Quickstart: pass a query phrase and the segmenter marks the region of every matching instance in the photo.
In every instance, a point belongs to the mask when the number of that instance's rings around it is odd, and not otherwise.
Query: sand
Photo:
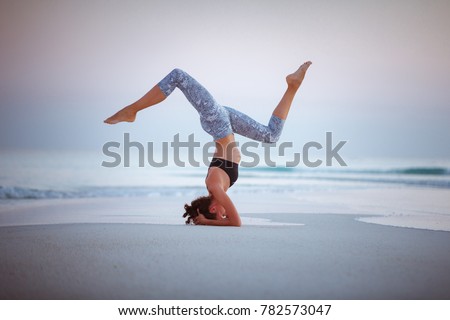
[[[227,228],[196,226],[136,224],[71,224],[4,227],[0,228],[0,251],[2,255],[0,267],[0,299],[450,299],[450,256],[448,252],[450,233],[375,225],[356,221],[351,215],[277,214],[278,220],[301,223],[305,226],[245,226],[241,228]]]
[[[164,199],[158,197],[128,198],[35,200],[3,203],[0,212],[0,299],[291,299],[450,299],[450,232],[437,230],[449,230],[449,191],[428,189],[367,189],[291,195],[273,194],[231,195],[242,215],[243,228],[196,226],[184,226],[180,208],[187,199],[179,197]]]

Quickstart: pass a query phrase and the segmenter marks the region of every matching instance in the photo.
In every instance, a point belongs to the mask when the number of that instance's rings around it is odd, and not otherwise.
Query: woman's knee
[[[265,138],[264,142],[267,143],[274,143],[278,142],[279,138],[279,135],[274,135],[270,134]]]
[[[183,77],[186,73],[182,69],[178,68],[176,68],[172,70],[171,73],[172,74],[174,78],[179,79]]]
[[[269,134],[267,135],[268,141],[268,143],[274,143],[278,142],[279,139],[283,130],[283,128],[285,120],[284,120],[272,115],[272,116],[269,122],[268,128]]]

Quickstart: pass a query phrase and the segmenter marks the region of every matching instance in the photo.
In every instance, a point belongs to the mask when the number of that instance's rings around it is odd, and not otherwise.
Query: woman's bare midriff
[[[221,139],[215,141],[216,143],[216,148],[215,152],[214,157],[220,158],[240,164],[241,156],[239,149],[236,145],[236,144],[233,133],[229,135]]]

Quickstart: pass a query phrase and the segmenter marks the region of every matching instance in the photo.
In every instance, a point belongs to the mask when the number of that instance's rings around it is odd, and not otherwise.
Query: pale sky
[[[194,132],[202,142],[210,139],[202,130],[195,111],[180,93],[175,93],[162,104],[140,113],[135,123],[106,126],[102,121],[120,108],[136,100],[175,67],[183,68],[206,86],[220,103],[239,109],[262,122],[266,122],[285,89],[284,77],[308,59],[313,63],[295,100],[281,139],[301,146],[308,141],[325,141],[325,131],[332,131],[336,140],[348,140],[345,152],[354,157],[450,157],[450,1],[197,1],[46,1],[1,0],[0,8],[0,148],[75,149],[100,149],[106,141],[121,141],[123,133],[128,132],[136,141],[170,141],[176,133],[186,136]]]

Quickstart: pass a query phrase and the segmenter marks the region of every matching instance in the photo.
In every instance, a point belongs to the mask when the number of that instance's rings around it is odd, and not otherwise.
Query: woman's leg
[[[300,86],[305,76],[307,70],[312,63],[309,61],[303,64],[299,67],[297,71],[291,74],[286,77],[286,81],[288,85],[288,87],[281,100],[273,112],[273,114],[281,119],[286,120],[291,105],[296,93]]]
[[[295,95],[303,80],[306,72],[311,63],[312,62],[307,62],[300,66],[298,70],[292,74],[288,75],[286,79],[288,87],[282,98],[276,108],[275,108],[267,126],[261,124],[243,113],[231,108],[227,107],[226,108],[229,113],[231,126],[234,132],[254,140],[269,143],[273,143],[278,141],[282,131],[284,123],[286,119]]]
[[[233,132],[251,139],[257,141],[268,143],[273,143],[277,141],[280,137],[285,120],[282,119],[276,116],[272,115],[267,126],[260,123],[255,120],[247,115],[241,112],[229,107],[225,107],[229,114],[230,121]]]
[[[217,103],[213,97],[203,86],[187,73],[179,69],[175,69],[157,84],[165,96],[167,96],[171,94],[176,87],[181,90],[187,99],[200,115],[200,121],[203,129],[212,136],[215,141],[219,140],[233,133],[232,130],[227,112],[224,107]]]
[[[258,141],[267,142],[276,142],[281,134],[284,122],[287,117],[289,110],[296,93],[302,82],[306,72],[312,62],[306,62],[295,72],[286,77],[288,87],[280,102],[275,109],[269,122],[268,126],[264,126],[246,115],[231,108],[226,108],[229,115],[229,121],[226,121],[227,116],[223,107],[218,104],[207,90],[194,79],[185,72],[179,69],[175,69],[170,73],[139,100],[132,104],[124,108],[109,118],[105,120],[106,123],[113,124],[123,121],[131,122],[135,120],[136,113],[141,110],[156,104],[164,100],[177,87],[182,91],[190,103],[194,106],[201,116],[201,121],[203,129],[214,137],[214,141],[231,134],[231,128],[234,132]]]
[[[125,121],[126,122],[132,122],[135,120],[137,112],[141,110],[161,102],[166,98],[166,97],[157,85],[156,85],[141,98],[132,104],[122,109],[115,114],[104,121],[106,123],[110,124],[114,124]]]
[[[188,100],[202,116],[209,117],[206,113],[213,114],[215,109],[218,105],[210,93],[192,77],[185,72],[179,69],[175,69],[162,80],[141,98],[132,104],[124,108],[111,117],[104,121],[107,123],[114,124],[122,121],[133,122],[135,119],[137,112],[141,110],[162,102],[168,96],[172,93],[174,89],[178,87],[184,94]]]
[[[135,120],[136,113],[143,109],[156,104],[162,101],[173,92],[174,88],[179,88],[183,93],[187,99],[198,112],[200,116],[201,124],[204,130],[208,133],[213,136],[214,140],[218,140],[232,133],[232,131],[227,111],[222,106],[218,104],[209,92],[191,76],[182,70],[178,69],[174,69],[163,79],[145,95],[137,101],[121,110],[111,117],[105,120],[106,123],[113,124],[123,121],[131,122]]]

